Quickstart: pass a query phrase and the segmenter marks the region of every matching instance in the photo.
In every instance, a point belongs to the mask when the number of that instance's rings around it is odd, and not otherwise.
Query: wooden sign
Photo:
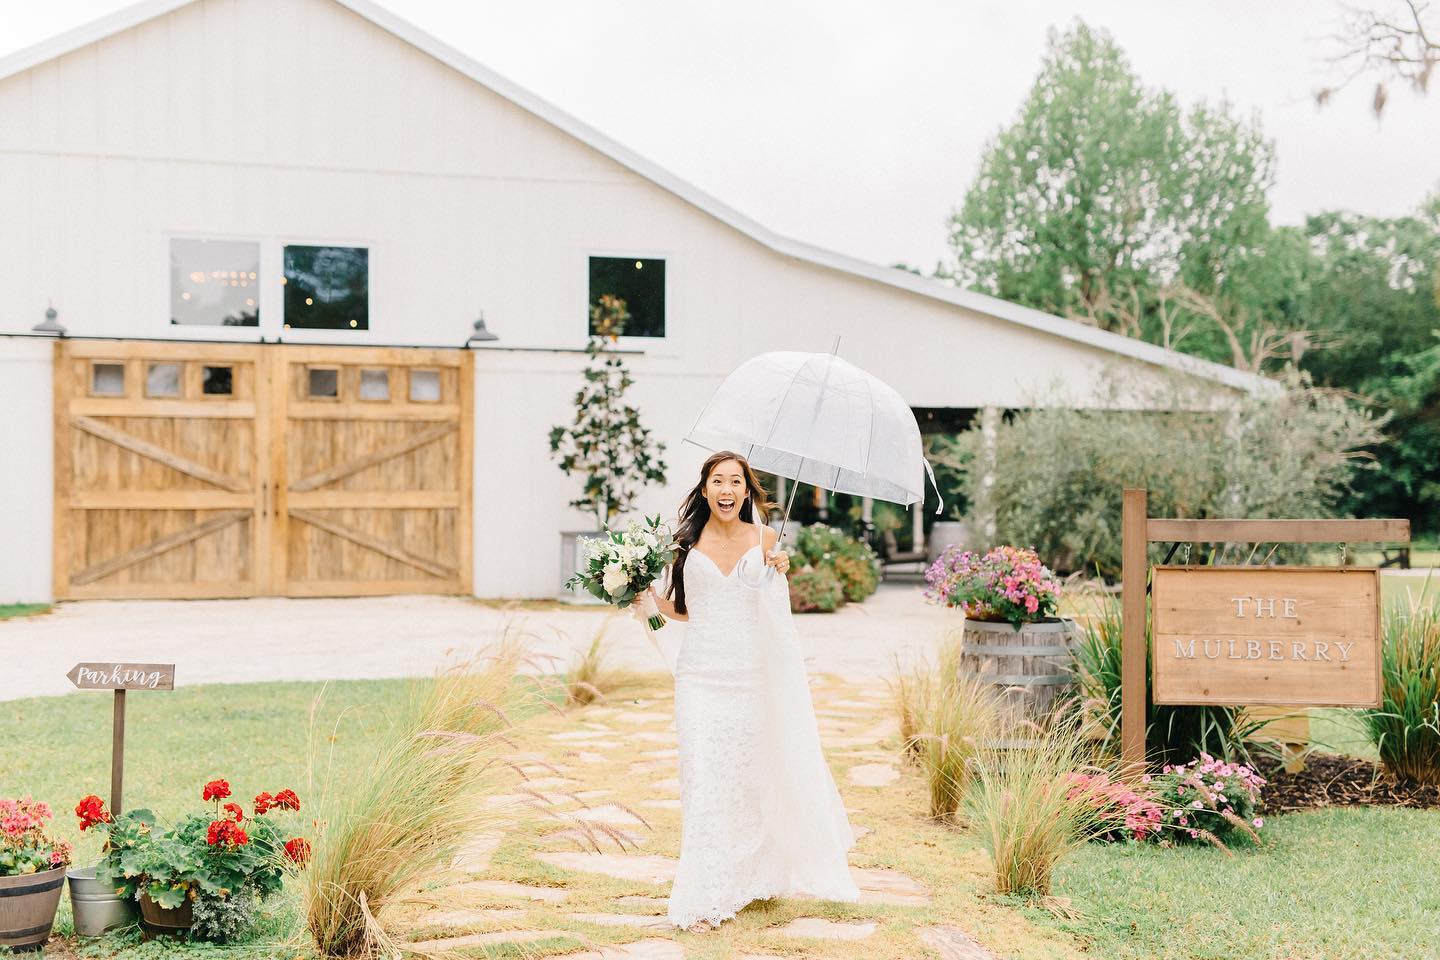
[[[1152,582],[1152,699],[1155,704],[1201,704],[1379,707],[1381,694],[1380,586],[1378,569],[1358,568],[1180,567],[1156,566]]]
[[[112,731],[112,760],[110,813],[116,817],[121,813],[123,781],[126,694],[128,690],[174,690],[174,664],[119,663],[115,662],[83,662],[76,665],[65,675],[77,688],[87,690],[106,689],[114,691]]]
[[[174,664],[110,663],[78,663],[65,675],[78,689],[117,689],[174,690]]]

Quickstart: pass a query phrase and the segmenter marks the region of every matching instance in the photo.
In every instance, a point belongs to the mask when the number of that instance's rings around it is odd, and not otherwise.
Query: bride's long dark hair
[[[766,491],[746,459],[735,452],[720,451],[707,458],[701,468],[699,480],[682,502],[675,537],[680,548],[674,563],[666,596],[674,601],[676,613],[686,614],[684,575],[684,567],[691,550],[712,514],[705,493],[705,486],[715,468],[724,461],[735,461],[740,467],[746,484],[748,496],[739,513],[740,521],[754,523],[757,504],[762,524],[767,520],[770,510],[779,505],[769,501]]]

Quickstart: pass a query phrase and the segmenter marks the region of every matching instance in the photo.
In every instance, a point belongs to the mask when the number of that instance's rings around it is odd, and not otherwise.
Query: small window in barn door
[[[232,366],[217,366],[205,365],[202,369],[201,382],[203,395],[220,396],[232,396],[234,387]]]
[[[339,369],[335,367],[308,367],[307,372],[307,398],[314,400],[339,400]]]
[[[390,400],[389,375],[389,369],[361,369],[358,394],[360,400],[385,402]]]
[[[172,398],[182,396],[181,382],[182,367],[180,363],[150,363],[147,370],[146,385],[146,396],[152,398]]]
[[[125,368],[124,363],[96,361],[91,365],[90,395],[102,397],[120,397],[125,395]]]
[[[409,373],[409,398],[411,402],[428,403],[438,403],[441,399],[441,390],[440,371],[432,369],[411,369]]]

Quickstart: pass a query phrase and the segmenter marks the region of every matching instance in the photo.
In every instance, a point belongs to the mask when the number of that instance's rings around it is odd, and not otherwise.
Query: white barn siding
[[[287,242],[354,243],[370,247],[370,331],[287,331],[287,342],[459,346],[481,307],[504,347],[578,349],[585,339],[589,253],[665,257],[668,338],[630,359],[643,418],[670,445],[671,485],[648,493],[643,509],[672,511],[703,454],[678,443],[718,380],[743,358],[764,349],[828,350],[837,333],[845,356],[890,382],[915,406],[962,407],[1137,402],[1175,375],[1169,368],[1106,349],[778,252],[358,14],[332,0],[200,0],[0,79],[0,334],[28,332],[52,299],[71,335],[255,340],[255,329],[169,325],[169,239],[172,235],[256,239],[262,242],[261,320],[279,316],[280,246]],[[475,590],[485,596],[548,595],[556,588],[560,530],[589,527],[589,519],[564,507],[579,485],[555,470],[545,443],[549,425],[567,419],[583,355],[489,350],[476,353]],[[0,594],[33,599],[49,596],[51,465],[49,343],[0,336],[7,470],[0,472],[0,527],[19,548],[0,560]],[[1212,379],[1186,378],[1218,402],[1235,394]],[[1132,396],[1108,398],[1106,385],[1119,381]]]

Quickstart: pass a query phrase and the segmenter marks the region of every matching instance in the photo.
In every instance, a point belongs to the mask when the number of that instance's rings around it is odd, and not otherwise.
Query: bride
[[[860,897],[847,865],[847,851],[855,842],[841,799],[823,757],[799,643],[789,609],[786,552],[774,549],[777,536],[763,521],[769,502],[752,469],[740,455],[723,451],[706,459],[698,482],[681,505],[676,537],[680,547],[663,597],[651,597],[667,617],[688,622],[676,668],[675,702],[683,824],[680,859],[667,910],[670,923],[695,932],[711,929],[754,900],[801,893],[854,903]]]

